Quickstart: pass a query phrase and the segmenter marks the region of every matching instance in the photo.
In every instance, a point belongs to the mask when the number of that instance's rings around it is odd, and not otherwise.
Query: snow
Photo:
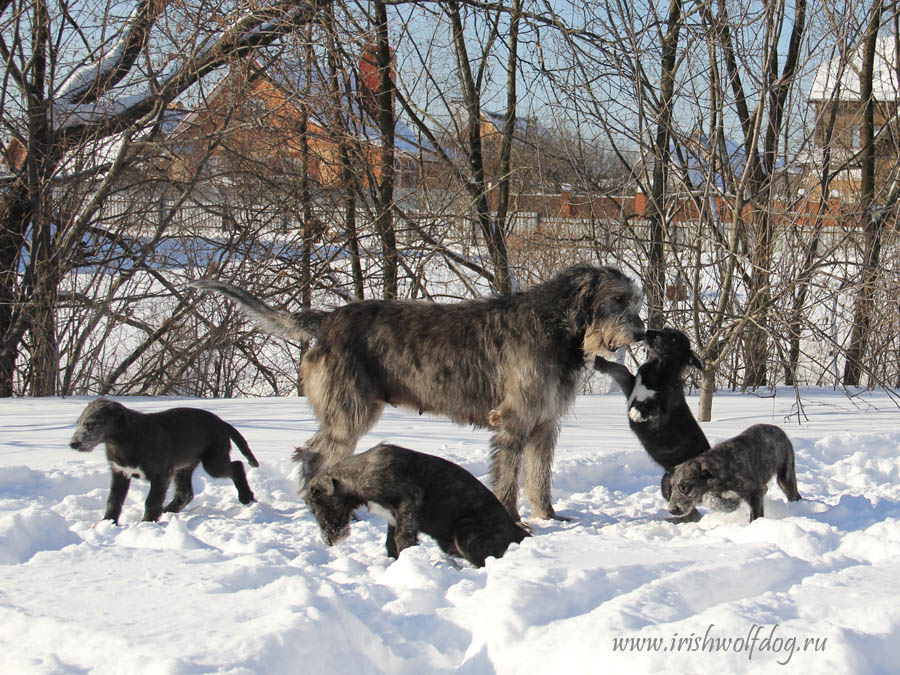
[[[0,644],[3,673],[340,673],[787,672],[787,668],[823,673],[888,673],[900,660],[900,410],[886,393],[867,393],[851,399],[836,391],[802,391],[803,415],[790,390],[779,390],[773,398],[723,393],[714,399],[714,421],[701,425],[714,443],[758,422],[780,424],[795,444],[801,502],[788,503],[773,480],[766,498],[766,517],[748,524],[748,507],[677,526],[667,522],[656,468],[629,432],[622,394],[581,396],[563,423],[554,469],[554,507],[571,522],[528,520],[535,534],[480,570],[445,556],[428,537],[393,561],[384,552],[385,521],[361,508],[348,540],[327,548],[309,511],[296,495],[290,452],[316,430],[304,398],[219,399],[120,399],[144,412],[180,405],[205,407],[233,423],[246,437],[262,465],[247,472],[259,503],[241,506],[229,481],[209,478],[200,468],[194,475],[195,499],[181,514],[165,514],[159,523],[139,523],[148,485],[134,479],[119,525],[102,521],[110,473],[101,448],[87,455],[67,448],[75,421],[89,398],[0,400]],[[360,445],[361,450],[384,440],[447,457],[486,481],[489,433],[391,408]]]
[[[120,65],[124,59],[129,41],[133,39],[131,32],[126,30],[122,32],[109,49],[99,57],[81,64],[68,76],[61,86],[55,98],[59,101],[70,102],[85,94],[97,81],[101,82],[110,76]],[[138,3],[133,9],[127,21],[129,26],[133,23],[141,11],[142,4]]]
[[[864,43],[860,43],[849,51],[849,56],[837,54],[820,64],[815,73],[808,97],[810,101],[825,102],[835,99],[843,101],[859,101],[861,97],[861,75],[863,67]],[[896,65],[895,45],[893,36],[885,35],[877,37],[873,70],[873,95],[876,101],[889,102],[897,101],[900,87]]]

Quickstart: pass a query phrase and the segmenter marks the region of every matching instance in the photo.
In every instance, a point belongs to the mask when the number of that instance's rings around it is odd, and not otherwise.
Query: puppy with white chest
[[[776,475],[778,485],[790,502],[800,500],[795,473],[795,459],[792,444],[782,429],[774,425],[758,424],[750,427],[740,434],[717,445],[693,459],[679,465],[673,473],[669,511],[677,517],[690,511],[709,493],[719,493],[733,491],[750,505],[750,522],[764,515],[763,497],[767,491],[767,483]]]
[[[676,329],[667,327],[661,330],[646,330],[645,341],[648,351],[648,360],[642,364],[634,376],[624,365],[595,357],[594,369],[613,377],[627,398],[627,408],[630,427],[652,459],[664,468],[661,489],[664,499],[668,500],[671,493],[670,483],[672,472],[677,465],[700,454],[711,446],[686,402],[683,391],[683,372],[689,365],[702,370],[703,363],[692,350],[688,336]],[[701,514],[695,509],[683,515],[682,520],[698,520]],[[738,504],[722,500],[721,504],[725,509]]]
[[[442,458],[383,443],[361,453],[352,455],[317,471],[309,480],[305,499],[317,521],[326,544],[332,546],[348,537],[353,511],[363,505],[388,520],[386,544],[387,554],[395,559],[403,549],[418,544],[418,533],[422,532],[434,538],[445,553],[463,557],[475,566],[484,566],[486,557],[501,557],[512,542],[520,543],[529,533],[514,520],[493,493],[465,469]],[[301,463],[301,470],[308,472],[320,463],[316,452],[299,448],[295,455]]]
[[[232,426],[211,412],[195,408],[175,408],[155,413],[144,414],[105,398],[97,398],[88,405],[77,420],[77,427],[70,441],[70,448],[87,453],[103,442],[112,473],[110,492],[104,517],[117,523],[132,477],[150,480],[150,489],[145,502],[143,521],[157,521],[163,512],[178,512],[193,499],[192,473],[200,462],[210,476],[231,478],[237,488],[239,501],[244,505],[256,500],[248,484],[242,462],[230,460],[230,442],[234,442],[252,467],[258,467],[258,462],[241,434]],[[163,507],[168,486],[174,475],[175,493],[170,503]]]

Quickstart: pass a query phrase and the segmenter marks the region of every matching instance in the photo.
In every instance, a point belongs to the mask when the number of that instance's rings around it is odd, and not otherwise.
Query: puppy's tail
[[[232,440],[247,460],[251,467],[258,467],[260,464],[252,452],[246,440],[238,430],[226,422],[225,424]]]
[[[321,330],[321,324],[327,312],[319,310],[307,309],[294,313],[273,309],[247,291],[226,283],[213,280],[202,279],[194,281],[191,285],[202,290],[211,290],[222,294],[238,303],[243,312],[257,323],[267,332],[294,340],[304,340],[319,337]]]

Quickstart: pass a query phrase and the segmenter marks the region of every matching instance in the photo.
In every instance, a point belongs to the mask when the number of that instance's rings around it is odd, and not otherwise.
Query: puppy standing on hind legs
[[[648,360],[639,367],[636,375],[632,375],[625,366],[596,357],[594,363],[595,369],[612,377],[622,390],[627,400],[627,410],[630,428],[652,459],[665,469],[660,486],[663,497],[667,502],[671,494],[671,475],[677,465],[700,454],[711,446],[686,402],[683,391],[683,371],[690,366],[702,369],[702,361],[692,351],[689,339],[680,331],[668,327],[661,330],[647,330],[644,341],[648,349]],[[696,521],[701,517],[699,511],[693,509],[685,513],[675,522]],[[737,503],[721,498],[718,505],[724,510],[737,507]]]
[[[233,440],[251,466],[257,468],[258,462],[241,434],[231,425],[212,413],[198,408],[175,408],[156,413],[143,414],[106,398],[97,398],[88,405],[76,422],[77,427],[70,441],[70,448],[87,453],[104,442],[112,475],[110,491],[104,518],[117,523],[133,476],[150,480],[150,489],[145,502],[143,521],[157,521],[163,512],[178,512],[193,499],[192,473],[200,462],[210,476],[231,478],[238,491],[239,500],[243,505],[256,500],[248,484],[242,461],[230,461],[230,445]],[[168,486],[174,475],[175,493],[170,503],[163,507]]]

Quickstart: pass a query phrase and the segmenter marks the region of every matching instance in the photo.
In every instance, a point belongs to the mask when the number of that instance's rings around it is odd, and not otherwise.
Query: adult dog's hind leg
[[[524,476],[524,487],[526,496],[534,511],[536,517],[545,519],[557,518],[551,503],[551,493],[552,467],[555,447],[559,431],[558,425],[554,421],[543,423],[535,427],[525,443],[524,452],[525,471]]]
[[[315,471],[354,453],[358,440],[376,423],[384,408],[384,402],[378,399],[373,384],[355,368],[348,370],[344,363],[335,363],[324,355],[318,345],[308,352],[301,367],[309,402],[321,426],[301,449],[319,453],[322,463],[311,468]],[[306,482],[311,476],[300,475],[300,492],[304,491]],[[299,461],[299,455],[295,453],[294,460]]]

